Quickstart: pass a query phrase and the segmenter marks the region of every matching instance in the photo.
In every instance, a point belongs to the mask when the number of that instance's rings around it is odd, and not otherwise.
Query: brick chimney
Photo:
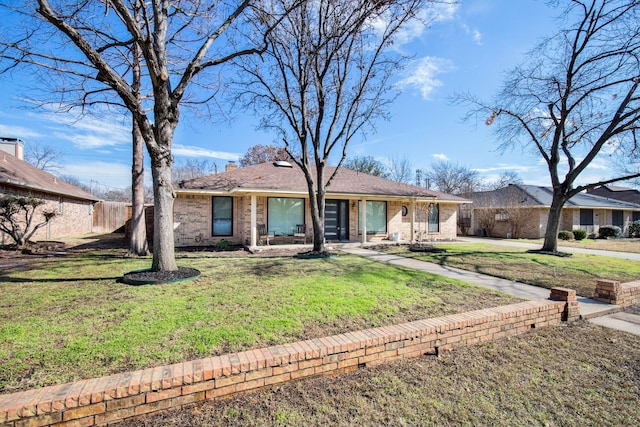
[[[0,152],[4,152],[12,155],[16,157],[21,160],[24,160],[24,145],[23,141],[17,138],[0,137]]]
[[[226,172],[237,169],[238,167],[238,165],[234,162],[236,161],[230,161],[226,164],[225,168],[225,172]]]

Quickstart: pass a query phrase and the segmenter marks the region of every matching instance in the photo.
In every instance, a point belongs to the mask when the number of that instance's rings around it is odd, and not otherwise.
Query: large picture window
[[[387,232],[387,202],[383,201],[366,201],[366,228],[367,234],[382,234]],[[362,234],[362,202],[359,200],[359,214],[358,229],[360,234]]]
[[[220,197],[212,197],[212,236],[233,236],[233,197],[222,196]]]
[[[268,223],[267,227],[269,232],[275,235],[292,235],[296,230],[297,224],[304,224],[304,199],[300,198],[274,198],[268,198],[268,208],[267,215]]]
[[[435,203],[428,204],[428,232],[435,233],[439,232],[439,204]]]

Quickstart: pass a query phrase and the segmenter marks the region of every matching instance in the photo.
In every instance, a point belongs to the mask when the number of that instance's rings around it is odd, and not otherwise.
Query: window
[[[233,197],[222,196],[220,197],[212,197],[212,236],[233,236]]]
[[[612,213],[612,225],[620,227],[624,227],[624,218],[623,211],[621,210],[613,210]]]
[[[439,232],[439,204],[435,204],[431,203],[433,204],[429,204],[428,211],[428,232]]]
[[[594,224],[594,220],[593,209],[580,209],[580,225],[583,226],[593,226]]]
[[[635,221],[633,222],[640,220],[640,212],[635,211],[633,212],[632,213],[632,221]]]
[[[497,212],[499,213],[495,213],[495,220],[498,222],[505,222],[509,220],[509,214],[505,212]]]
[[[366,201],[366,228],[367,234],[387,233],[387,203],[384,201]],[[359,214],[358,229],[360,234],[362,234],[362,208],[361,201],[359,201]]]
[[[267,212],[268,226],[268,232],[278,235],[293,235],[298,224],[304,224],[304,199],[300,198],[268,198],[268,208]]]

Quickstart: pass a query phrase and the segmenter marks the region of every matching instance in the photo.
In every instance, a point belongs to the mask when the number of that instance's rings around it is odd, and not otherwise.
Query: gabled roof
[[[265,163],[257,165],[239,168],[225,172],[181,182],[176,190],[179,193],[207,193],[214,194],[237,193],[270,193],[308,195],[308,189],[303,171],[294,163],[290,164],[291,167],[279,166],[275,163]],[[413,185],[405,184],[343,168],[340,168],[327,189],[327,197],[350,196],[362,196],[404,199],[408,198],[433,199],[442,202],[466,203],[468,200],[455,196],[430,190]],[[325,180],[335,171],[335,167],[326,166],[325,171]]]
[[[550,207],[552,202],[553,192],[552,188],[548,187],[528,185],[511,184],[507,187],[493,191],[472,193],[472,200],[480,206],[487,206],[487,201],[490,200],[495,204],[510,202],[516,201],[520,206],[539,206]],[[640,205],[633,203],[598,196],[586,193],[581,193],[574,196],[565,203],[564,207],[591,208],[620,209],[627,209],[640,210]]]
[[[636,189],[625,187],[614,186],[610,185],[606,185],[593,189],[588,190],[588,193],[599,196],[613,199],[620,200],[632,203],[640,203],[640,192]]]
[[[35,167],[25,161],[21,160],[10,154],[0,152],[0,184],[21,188],[27,190],[42,192],[60,196],[78,199],[96,201],[100,199],[79,188],[58,178],[51,174]]]

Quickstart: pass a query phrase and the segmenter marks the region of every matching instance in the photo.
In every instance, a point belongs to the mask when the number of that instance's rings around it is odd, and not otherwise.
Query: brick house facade
[[[0,149],[0,197],[10,195],[21,197],[32,196],[45,202],[43,206],[37,207],[37,212],[48,211],[56,211],[56,216],[44,227],[40,228],[32,238],[32,240],[47,240],[69,236],[83,235],[92,232],[93,214],[93,204],[99,200],[83,190],[29,164],[9,153]],[[0,232],[0,244],[8,244],[13,243],[12,239],[4,233]],[[34,221],[40,221],[36,213]]]
[[[483,234],[491,237],[536,238],[544,237],[552,198],[552,189],[547,187],[513,184],[501,189],[490,191],[473,193],[468,196],[474,202],[471,206],[472,222],[468,235]],[[587,193],[580,193],[565,203],[560,220],[560,230],[584,229],[589,235],[597,235],[600,226],[613,225],[620,227],[624,236],[628,236],[629,225],[640,216],[640,205],[634,203],[602,197]]]
[[[310,244],[313,233],[308,194],[303,173],[297,166],[266,163],[242,168],[231,168],[225,172],[180,183],[176,191],[177,197],[174,204],[175,234],[176,246],[209,246],[224,240],[234,243],[255,246],[261,242],[256,230],[257,224],[264,224],[272,236],[271,241],[278,243],[297,243],[293,237],[295,224],[305,224],[306,240]],[[457,204],[469,202],[458,197],[345,169],[339,169],[327,190],[326,200],[331,207],[325,210],[328,224],[337,221],[336,234],[331,234],[333,230],[330,225],[326,235],[327,241],[373,241],[385,239],[412,241],[422,238],[440,240],[455,239],[457,228]],[[224,203],[228,220],[225,235],[215,235],[214,226],[217,197]],[[288,220],[280,217],[289,215],[289,209],[296,210],[297,215]],[[362,221],[362,213],[368,209],[368,224]],[[328,168],[327,177],[333,172],[333,168]],[[363,237],[363,225],[366,231]]]

